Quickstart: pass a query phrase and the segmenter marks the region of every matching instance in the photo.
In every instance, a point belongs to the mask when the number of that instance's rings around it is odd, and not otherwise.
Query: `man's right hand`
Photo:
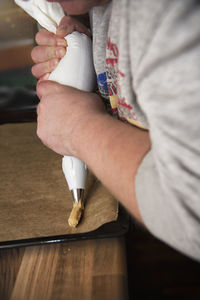
[[[47,30],[43,29],[36,34],[36,42],[39,46],[34,47],[31,53],[31,57],[35,64],[32,68],[32,74],[37,78],[41,80],[47,80],[51,72],[55,69],[59,62],[61,58],[65,55],[66,51],[67,43],[64,37],[74,31],[77,31],[81,33],[84,33],[90,36],[90,32],[87,27],[77,20],[69,16],[65,16],[61,21],[57,29],[56,35],[47,31]]]

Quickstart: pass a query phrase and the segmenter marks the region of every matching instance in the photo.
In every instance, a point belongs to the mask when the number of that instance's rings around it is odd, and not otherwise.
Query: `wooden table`
[[[113,238],[86,240],[62,243],[7,249],[0,250],[0,299],[5,300],[50,300],[61,300],[65,299],[70,300],[124,300],[128,299],[127,279],[126,256],[124,237],[119,238]]]

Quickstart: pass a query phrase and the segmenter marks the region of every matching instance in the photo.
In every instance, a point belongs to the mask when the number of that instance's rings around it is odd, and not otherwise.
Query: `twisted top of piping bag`
[[[65,15],[63,10],[60,4],[58,3],[52,3],[48,2],[45,0],[14,0],[16,4],[20,6],[24,10],[32,17],[37,20],[40,25],[44,28],[51,32],[56,33],[56,30],[61,20]]]

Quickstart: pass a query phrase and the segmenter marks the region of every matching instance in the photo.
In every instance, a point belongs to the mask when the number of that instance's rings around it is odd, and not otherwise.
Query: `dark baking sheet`
[[[46,237],[34,238],[19,240],[14,240],[2,242],[0,242],[0,249],[16,247],[29,246],[45,244],[65,242],[80,240],[103,238],[116,237],[121,236],[126,234],[129,228],[129,216],[123,207],[119,207],[119,211],[118,218],[117,220],[113,222],[107,223],[103,225],[97,229],[93,231],[79,234],[74,234],[51,236]]]

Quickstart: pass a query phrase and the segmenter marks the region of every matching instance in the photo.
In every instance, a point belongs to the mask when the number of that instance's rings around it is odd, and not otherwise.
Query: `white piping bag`
[[[86,35],[76,31],[64,37],[67,41],[67,50],[66,54],[62,59],[54,71],[50,74],[49,79],[57,82],[61,84],[71,86],[87,92],[91,92],[94,90],[96,83],[96,75],[94,70],[92,54],[92,43],[90,38]],[[22,0],[13,0],[42,26],[42,27],[55,34],[58,26],[65,13],[59,3],[51,3],[44,0],[30,0],[26,1]],[[62,160],[62,166],[64,174],[68,184],[69,189],[73,192],[73,196],[75,201],[83,200],[83,193],[87,176],[87,167],[81,160],[72,156],[64,156]]]

